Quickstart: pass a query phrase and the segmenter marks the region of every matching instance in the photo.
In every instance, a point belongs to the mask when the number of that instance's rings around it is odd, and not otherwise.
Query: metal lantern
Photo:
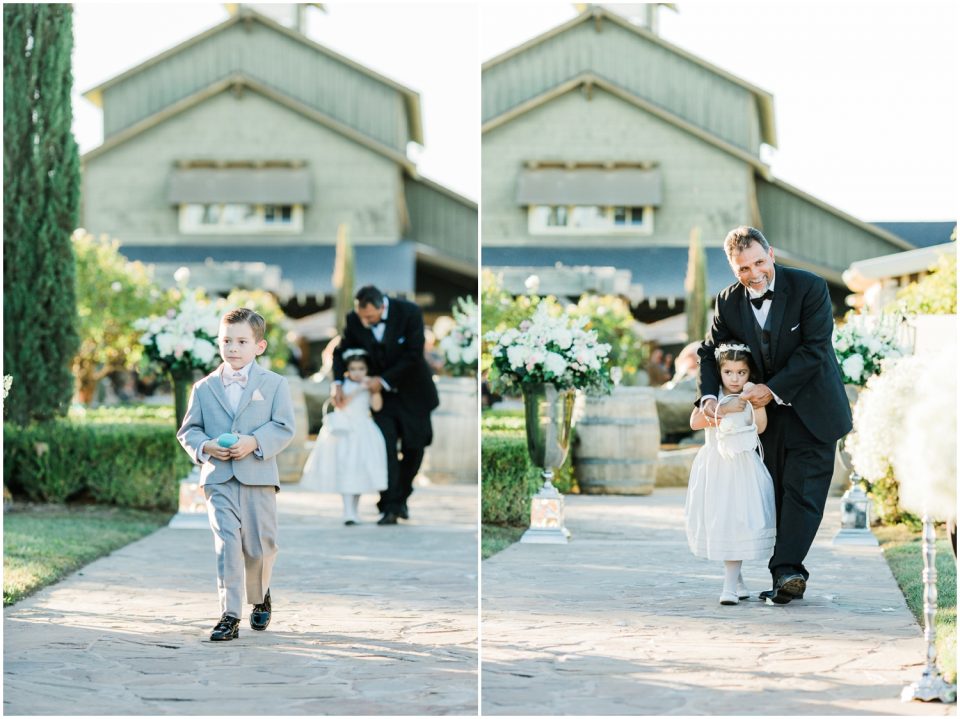
[[[524,385],[523,390],[527,444],[528,452],[532,463],[541,468],[544,483],[539,491],[531,500],[531,520],[530,527],[521,538],[521,543],[567,543],[571,534],[564,526],[564,508],[563,495],[552,485],[553,469],[561,466],[566,458],[569,447],[575,390],[558,390],[550,383]]]
[[[841,528],[832,541],[836,545],[861,545],[878,546],[878,542],[870,529],[871,524],[870,517],[871,500],[860,485],[861,477],[852,468],[851,458],[845,449],[845,438],[839,442],[838,451],[839,460],[844,469],[850,473],[850,486],[841,498]]]

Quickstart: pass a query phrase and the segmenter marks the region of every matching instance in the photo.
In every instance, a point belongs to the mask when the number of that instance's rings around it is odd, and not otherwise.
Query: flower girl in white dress
[[[360,494],[387,489],[387,461],[385,439],[370,414],[382,408],[383,398],[379,392],[371,392],[366,385],[368,369],[366,354],[363,350],[353,349],[342,353],[346,364],[346,377],[343,382],[343,391],[346,403],[344,408],[326,415],[315,445],[304,467],[300,486],[315,491],[340,493],[343,499],[344,523],[349,526],[359,523],[358,508]]]
[[[698,407],[691,415],[690,426],[694,429],[705,429],[705,444],[694,459],[689,480],[685,509],[687,538],[690,549],[696,556],[725,561],[725,579],[719,603],[733,606],[750,595],[742,580],[741,569],[743,560],[767,560],[772,556],[776,535],[775,497],[772,479],[756,449],[760,447],[759,436],[767,426],[765,408],[754,409],[750,403],[741,401],[738,394],[752,386],[750,380],[753,370],[749,347],[741,344],[722,344],[715,351],[722,386],[716,415],[706,415]]]

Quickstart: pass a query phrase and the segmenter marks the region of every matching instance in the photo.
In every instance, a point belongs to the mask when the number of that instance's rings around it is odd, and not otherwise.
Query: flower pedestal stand
[[[575,393],[573,389],[559,391],[551,384],[530,384],[523,387],[527,444],[528,452],[532,463],[541,468],[544,483],[539,491],[531,500],[531,526],[520,539],[520,543],[566,544],[571,535],[564,525],[564,503],[562,494],[552,485],[553,469],[562,465],[568,453]]]
[[[956,703],[956,685],[947,683],[940,674],[937,663],[935,616],[937,608],[937,590],[936,586],[937,572],[935,564],[936,538],[933,519],[928,513],[923,516],[923,527],[922,540],[924,568],[922,572],[924,587],[924,637],[927,643],[926,664],[921,679],[905,687],[901,694],[901,700],[905,702],[917,700],[922,701],[939,701],[943,703]]]
[[[194,466],[188,475],[179,481],[178,511],[167,525],[171,528],[190,529],[203,529],[209,527],[204,494],[200,484],[200,466]],[[182,425],[186,412],[191,388],[194,380],[192,371],[187,375],[176,375],[171,377],[173,389],[177,429]]]

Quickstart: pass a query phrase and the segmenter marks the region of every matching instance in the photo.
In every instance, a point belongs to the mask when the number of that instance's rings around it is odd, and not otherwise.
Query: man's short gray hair
[[[734,256],[747,249],[751,244],[755,242],[759,244],[765,252],[769,250],[770,245],[763,235],[758,229],[747,226],[740,226],[730,231],[727,235],[724,241],[724,250],[729,261],[733,261]]]

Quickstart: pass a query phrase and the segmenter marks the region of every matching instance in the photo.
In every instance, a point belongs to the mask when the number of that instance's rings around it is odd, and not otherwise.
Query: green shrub
[[[176,441],[173,426],[145,424],[102,424],[58,420],[24,427],[4,424],[4,484],[14,493],[33,501],[60,502],[82,499],[132,508],[175,510],[178,503],[178,480],[189,472],[191,462]]]
[[[482,518],[483,523],[519,526],[529,525],[530,509],[530,499],[543,484],[539,468],[532,465],[527,451],[525,434],[520,417],[520,432],[512,429],[495,431],[489,429],[485,418],[481,452]],[[578,491],[570,452],[563,466],[555,470],[553,484],[563,495]],[[506,421],[515,418],[499,418]]]
[[[71,419],[83,423],[110,424],[143,423],[161,425],[174,432],[176,427],[175,411],[173,405],[130,404],[126,405],[92,408],[77,406],[72,407],[68,415]]]
[[[538,470],[530,464],[524,436],[514,433],[484,433],[482,438],[481,461],[481,509],[483,523],[523,526],[529,524],[530,510],[530,499],[542,484]]]

